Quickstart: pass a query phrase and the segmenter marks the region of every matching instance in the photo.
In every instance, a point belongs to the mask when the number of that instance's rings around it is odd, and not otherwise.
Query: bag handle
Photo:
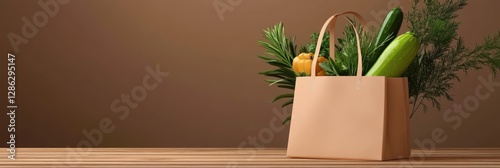
[[[335,41],[334,30],[336,22],[338,16],[349,14],[353,15],[360,20],[363,27],[365,27],[365,21],[363,17],[359,14],[353,11],[346,11],[348,12],[344,12],[335,14],[328,19],[324,24],[320,32],[317,43],[311,68],[311,77],[315,77],[316,75],[316,66],[320,50],[320,49],[325,31],[327,27],[329,27],[330,37],[329,42],[330,40],[330,55],[334,61],[335,59]],[[349,21],[350,23],[353,27],[355,32],[357,43],[358,55],[358,59],[357,76],[360,77],[362,76],[362,55],[360,45],[360,40],[359,35],[355,26],[351,21]]]

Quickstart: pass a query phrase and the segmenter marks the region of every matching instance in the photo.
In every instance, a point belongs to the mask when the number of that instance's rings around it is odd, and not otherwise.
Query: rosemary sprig
[[[294,90],[295,86],[296,75],[292,68],[293,59],[297,55],[296,52],[295,37],[288,38],[285,36],[284,27],[282,23],[277,23],[274,27],[264,30],[263,35],[266,41],[258,41],[259,44],[267,50],[267,54],[273,57],[261,56],[260,54],[259,57],[265,60],[269,64],[277,68],[277,69],[270,70],[258,73],[266,76],[275,78],[266,80],[266,82],[270,83],[268,86],[277,85],[277,87]],[[272,100],[272,102],[283,99],[289,99],[283,103],[282,106],[283,107],[287,106],[293,103],[293,99],[294,93],[290,93],[279,95]],[[290,120],[291,116],[290,115],[281,123],[284,124]]]

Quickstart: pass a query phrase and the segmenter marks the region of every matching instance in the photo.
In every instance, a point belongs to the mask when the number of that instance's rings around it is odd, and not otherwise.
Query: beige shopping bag
[[[288,157],[320,158],[356,159],[367,160],[386,160],[400,158],[408,158],[410,154],[409,131],[409,111],[407,78],[393,78],[378,76],[362,76],[361,53],[359,43],[359,36],[356,31],[358,43],[358,63],[357,76],[316,76],[312,73],[310,77],[297,77],[296,84],[287,152]],[[328,19],[322,28],[318,39],[323,39],[326,28],[330,26],[330,44],[332,49],[335,41],[333,30],[337,17],[346,14],[352,14],[364,23],[363,17],[354,12],[345,12],[334,15]],[[314,56],[313,65],[317,62],[320,47],[317,47]],[[321,46],[322,41],[318,40],[317,46]],[[312,66],[312,72],[315,72],[316,66]],[[333,57],[334,51],[329,54]]]

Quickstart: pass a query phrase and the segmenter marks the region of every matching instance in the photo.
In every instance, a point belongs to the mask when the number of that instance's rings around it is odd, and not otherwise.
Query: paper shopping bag
[[[407,78],[394,78],[378,76],[362,76],[362,54],[359,48],[359,36],[356,31],[358,42],[358,63],[357,76],[317,76],[313,73],[308,77],[298,77],[296,81],[287,153],[288,157],[347,159],[376,160],[386,160],[400,158],[408,158],[410,154],[409,139],[409,122],[408,85]],[[326,27],[330,26],[330,45],[334,45],[333,30],[337,16],[351,13],[364,23],[361,16],[354,12],[345,12],[334,15],[328,19],[321,30],[319,39],[324,35]],[[316,63],[322,40],[318,40],[316,51],[314,56],[313,65]],[[315,66],[311,66],[311,72],[315,72]],[[333,51],[330,55],[334,58]]]

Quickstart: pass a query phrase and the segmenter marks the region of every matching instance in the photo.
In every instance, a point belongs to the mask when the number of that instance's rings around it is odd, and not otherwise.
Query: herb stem
[[[411,119],[415,113],[418,108],[419,110],[419,108],[422,103],[424,99],[424,97],[419,95],[414,97],[414,101],[410,117]]]

